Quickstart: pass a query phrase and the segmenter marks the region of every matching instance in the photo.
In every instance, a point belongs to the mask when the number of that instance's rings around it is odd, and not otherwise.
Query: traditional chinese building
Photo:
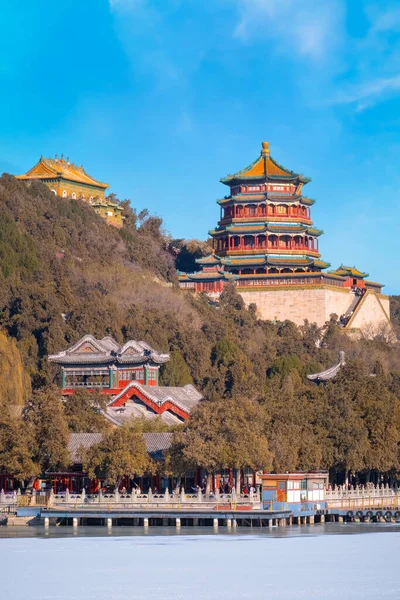
[[[123,209],[117,204],[105,198],[105,192],[109,185],[96,180],[87,174],[82,166],[75,165],[67,159],[62,158],[45,158],[42,156],[37,164],[25,174],[16,176],[15,178],[29,182],[39,180],[46,184],[55,195],[66,198],[80,199],[90,204],[98,214],[104,218],[109,224],[119,228],[123,226]]]
[[[65,351],[49,356],[49,361],[61,366],[61,391],[63,395],[73,394],[76,389],[97,390],[110,397],[104,416],[115,425],[120,425],[129,418],[134,417],[154,418],[159,414],[164,421],[172,424],[181,422],[189,418],[190,412],[202,399],[202,394],[189,384],[182,387],[159,386],[159,368],[169,360],[169,354],[159,353],[145,342],[132,340],[121,346],[110,336],[98,340],[91,335],[85,335],[82,339]]]
[[[324,231],[315,228],[310,214],[313,201],[305,195],[303,189],[310,179],[283,167],[271,156],[268,142],[263,142],[260,156],[252,164],[233,175],[222,178],[221,182],[229,188],[229,194],[217,201],[220,206],[220,219],[216,228],[210,231],[213,243],[213,254],[196,260],[201,270],[194,273],[179,273],[180,287],[217,296],[228,282],[233,282],[247,304],[255,303],[262,318],[273,320],[291,320],[300,325],[305,319],[323,326],[333,312],[340,318],[342,325],[349,330],[360,329],[372,323],[379,327],[389,323],[389,299],[381,293],[382,284],[366,280],[368,274],[342,265],[336,271],[324,272],[330,265],[321,258],[318,239]]]

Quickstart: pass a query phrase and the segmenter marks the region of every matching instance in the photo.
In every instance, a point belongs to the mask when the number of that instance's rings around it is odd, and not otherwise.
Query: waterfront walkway
[[[76,527],[83,524],[103,524],[110,527],[114,524],[127,524],[146,527],[163,525],[180,527],[181,525],[222,526],[230,527],[239,525],[265,527],[312,524],[328,521],[338,522],[360,520],[366,521],[391,522],[400,520],[400,489],[387,486],[371,486],[347,488],[343,487],[325,490],[325,499],[310,509],[309,503],[300,506],[281,503],[279,510],[273,510],[272,503],[262,503],[259,490],[237,495],[234,491],[230,494],[203,494],[200,489],[195,493],[186,493],[183,489],[177,493],[170,493],[167,489],[164,494],[152,493],[151,489],[147,494],[131,492],[126,494],[120,492],[88,494],[83,489],[81,493],[38,493],[22,495],[16,492],[8,493],[0,492],[0,520],[5,521],[11,512],[22,517],[37,517],[47,526],[51,523],[71,524]]]

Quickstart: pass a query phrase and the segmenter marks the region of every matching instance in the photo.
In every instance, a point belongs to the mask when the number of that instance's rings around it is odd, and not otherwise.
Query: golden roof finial
[[[264,141],[262,143],[262,148],[261,155],[268,155],[270,154],[269,143],[270,142]]]

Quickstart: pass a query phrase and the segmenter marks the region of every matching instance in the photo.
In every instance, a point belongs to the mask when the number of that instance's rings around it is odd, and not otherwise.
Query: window
[[[66,198],[67,196],[67,191],[65,190],[63,190],[62,194],[63,198]]]
[[[113,217],[111,216],[113,216],[113,212],[111,211],[107,211],[107,216]]]
[[[288,489],[295,490],[301,489],[300,488],[300,481],[288,481]]]
[[[319,489],[323,489],[323,483],[321,483],[313,482],[313,489],[315,490]]]
[[[142,368],[140,369],[136,369],[134,372],[134,378],[137,380],[144,380],[144,369]]]
[[[148,380],[155,381],[156,381],[157,377],[157,370],[155,369],[149,369],[148,372]]]
[[[278,484],[278,489],[280,490],[284,490],[286,489],[285,485],[285,481],[279,481]]]
[[[56,194],[56,190],[52,189],[51,191],[55,196]]]
[[[76,199],[76,194],[74,191],[72,194],[72,199]]]

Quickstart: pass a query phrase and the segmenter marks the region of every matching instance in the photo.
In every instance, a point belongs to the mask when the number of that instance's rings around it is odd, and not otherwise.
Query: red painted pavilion
[[[105,415],[114,425],[120,425],[128,418],[140,416],[150,418],[160,415],[167,423],[179,423],[189,418],[190,411],[202,399],[202,395],[190,384],[182,387],[158,386],[160,367],[170,359],[169,354],[158,352],[145,342],[132,340],[121,346],[110,336],[98,340],[91,335],[85,335],[82,339],[65,351],[49,356],[49,361],[61,366],[62,381],[61,390],[63,395],[73,394],[76,389],[97,390],[110,397]]]

